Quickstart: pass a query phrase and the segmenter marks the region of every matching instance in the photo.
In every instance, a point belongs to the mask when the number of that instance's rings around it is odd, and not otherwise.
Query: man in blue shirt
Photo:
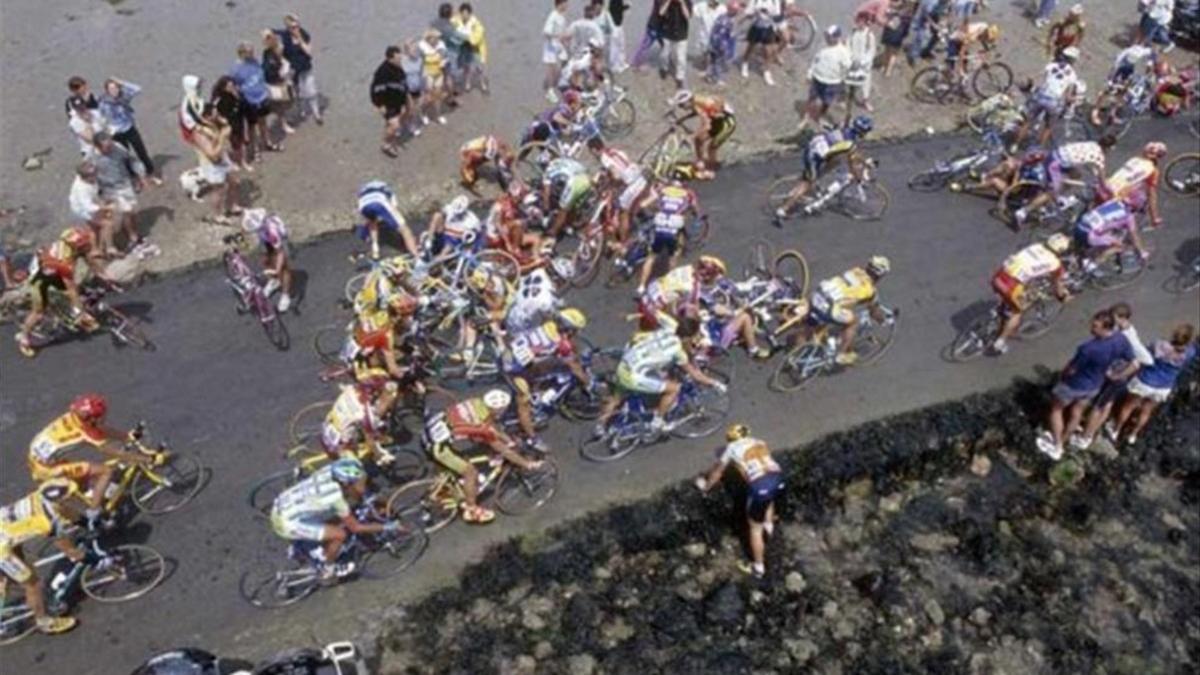
[[[277,32],[283,47],[284,57],[292,65],[294,82],[299,106],[299,113],[302,118],[311,113],[317,125],[323,124],[319,101],[319,94],[313,70],[312,48],[310,35],[301,25],[298,17],[295,13],[284,15],[285,29]]]
[[[255,133],[263,149],[278,151],[279,147],[270,141],[267,126],[267,117],[269,110],[270,96],[262,64],[256,59],[253,46],[249,43],[243,41],[237,48],[238,61],[231,68],[228,74],[237,86],[243,103],[242,110],[249,134],[248,142],[250,149],[257,149],[258,145],[255,141]]]
[[[1060,374],[1059,380],[1052,390],[1053,399],[1048,422],[1049,430],[1042,430],[1037,439],[1038,449],[1056,461],[1062,457],[1064,439],[1079,429],[1083,414],[1088,405],[1099,392],[1107,378],[1122,380],[1128,378],[1139,366],[1134,351],[1126,337],[1116,330],[1116,320],[1108,309],[1093,315],[1090,327],[1092,339],[1079,346],[1071,360]],[[1119,360],[1126,364],[1114,373],[1109,370]]]

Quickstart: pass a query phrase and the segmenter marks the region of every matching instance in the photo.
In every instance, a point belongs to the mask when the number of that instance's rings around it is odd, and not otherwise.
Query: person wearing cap
[[[816,123],[819,127],[819,122],[832,105],[842,94],[845,78],[853,63],[852,54],[842,39],[842,30],[836,25],[832,25],[824,31],[826,45],[816,53],[808,70],[810,88],[804,116],[799,126],[800,131],[805,130],[809,124]]]
[[[1077,47],[1072,46],[1062,50],[1060,57],[1050,63],[1044,68],[1043,81],[1028,99],[1026,107],[1026,118],[1017,131],[1013,145],[1018,148],[1034,125],[1041,124],[1038,143],[1041,147],[1047,147],[1054,124],[1074,101],[1085,92],[1086,86],[1074,70],[1074,63],[1078,60],[1080,53]]]
[[[324,124],[319,102],[319,93],[314,73],[311,37],[307,30],[301,26],[299,16],[290,12],[283,17],[285,29],[276,31],[283,45],[283,55],[291,65],[299,114],[302,119],[310,113],[318,125]]]
[[[1051,25],[1046,38],[1045,44],[1046,54],[1054,58],[1058,58],[1063,50],[1069,47],[1080,48],[1086,25],[1083,19],[1083,6],[1077,3],[1071,7],[1067,15],[1062,19]]]
[[[263,292],[268,297],[279,289],[280,293],[277,307],[279,312],[287,312],[291,305],[292,272],[290,262],[287,226],[278,215],[263,208],[253,208],[244,210],[242,221],[243,232],[256,237],[263,250],[263,268],[267,281]]]
[[[248,132],[248,148],[258,160],[259,145],[263,150],[280,151],[280,147],[270,141],[266,118],[269,113],[270,96],[262,64],[256,59],[253,46],[247,42],[241,42],[237,48],[238,62],[233,65],[228,73],[238,88],[243,103],[242,110]]]

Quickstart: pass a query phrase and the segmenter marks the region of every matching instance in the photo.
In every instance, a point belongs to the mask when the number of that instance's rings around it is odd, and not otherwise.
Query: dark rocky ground
[[[375,645],[381,673],[615,673],[1193,673],[1200,664],[1200,391],[1194,371],[1135,447],[1116,452],[1105,443],[1056,465],[1032,451],[1034,428],[1047,403],[1044,385],[1021,381],[1006,389],[867,424],[783,454],[789,487],[776,537],[768,543],[768,578],[758,583],[739,573],[734,564],[743,555],[737,481],[727,481],[726,495],[701,496],[690,484],[676,485],[649,499],[590,515],[536,538],[512,539],[465,573],[460,584],[388,616]]]

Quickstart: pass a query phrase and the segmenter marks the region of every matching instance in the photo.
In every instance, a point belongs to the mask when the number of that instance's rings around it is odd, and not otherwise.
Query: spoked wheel
[[[418,524],[430,533],[436,532],[448,525],[459,515],[459,500],[449,482],[458,478],[443,479],[439,477],[414,481],[400,487],[388,498],[387,513],[389,519],[398,519],[406,523]],[[439,487],[437,492],[433,493],[434,487]]]
[[[319,328],[313,338],[314,349],[322,363],[327,366],[342,365],[341,353],[346,344],[347,338],[347,325],[340,323],[335,323]]]
[[[803,177],[801,174],[790,174],[778,178],[773,181],[767,189],[766,210],[768,216],[774,217],[779,209],[783,207],[792,192]]]
[[[1083,141],[1091,139],[1093,135],[1091,126],[1081,118],[1079,114],[1062,118],[1055,126],[1053,133],[1055,140],[1060,144],[1071,142]]]
[[[881,308],[886,315],[884,321],[878,323],[872,319],[869,324],[864,324],[856,337],[853,347],[854,352],[858,355],[858,365],[863,366],[872,364],[879,360],[892,344],[899,321],[899,314],[894,310],[886,308]]]
[[[1130,250],[1108,256],[1105,260],[1096,262],[1098,269],[1092,274],[1091,282],[1102,290],[1114,290],[1126,287],[1132,284],[1145,272],[1147,265],[1146,261],[1143,261],[1136,251]]]
[[[1200,195],[1200,153],[1188,153],[1175,158],[1167,165],[1164,175],[1166,184],[1177,193],[1192,196]]]
[[[520,265],[516,258],[507,252],[496,249],[488,249],[479,253],[476,258],[478,266],[489,273],[498,275],[510,284],[516,284],[520,277]]]
[[[680,159],[681,149],[681,142],[678,135],[674,133],[668,133],[657,143],[646,150],[638,159],[638,163],[652,177],[659,180],[664,180],[668,179],[676,162]]]
[[[798,346],[786,354],[780,361],[772,375],[768,386],[775,391],[786,392],[796,391],[804,386],[825,368],[825,358],[824,349],[819,345],[807,342]]]
[[[521,515],[536,510],[548,502],[556,493],[559,481],[558,467],[552,458],[544,457],[542,466],[536,470],[526,471],[511,466],[503,476],[496,489],[495,501],[498,508],[504,513],[510,515]]]
[[[363,576],[376,579],[385,579],[393,577],[405,571],[418,561],[429,545],[429,535],[421,525],[407,522],[402,531],[391,534],[373,535],[375,548],[362,559]]]
[[[855,220],[872,221],[880,219],[887,209],[890,203],[890,194],[884,186],[872,180],[852,184],[845,187],[838,195],[836,208],[841,213]]]
[[[999,320],[994,311],[977,317],[963,330],[956,337],[949,347],[948,354],[950,360],[957,362],[966,362],[981,356],[995,340],[998,334]]]
[[[323,400],[307,405],[294,414],[289,423],[288,430],[289,441],[294,445],[303,445],[315,451],[322,451],[323,447],[320,441],[324,419],[335,401],[331,400]]]
[[[517,177],[527,186],[533,186],[540,185],[546,167],[558,156],[557,148],[552,144],[542,141],[531,141],[519,147],[516,154],[517,158],[514,164],[514,171]]]
[[[147,351],[156,351],[156,346],[146,333],[140,321],[121,312],[111,307],[106,306],[101,320],[118,345],[129,345]]]
[[[602,231],[595,232],[583,232],[578,235],[561,239],[555,248],[554,255],[567,261],[570,266],[570,276],[563,280],[575,288],[582,288],[591,284],[598,272],[603,252],[604,239]]]
[[[286,469],[275,473],[262,479],[251,488],[248,497],[248,502],[251,509],[262,516],[268,516],[277,497],[296,482],[296,471],[292,469]]]
[[[236,313],[241,314],[248,312],[250,308],[246,304],[244,300],[243,295],[239,290],[239,285],[238,280],[242,271],[236,255],[228,251],[223,256],[223,260],[225,272],[226,280],[234,297]]]
[[[1164,283],[1164,290],[1172,294],[1181,294],[1200,287],[1200,257],[1189,265],[1179,265],[1177,273],[1167,279]]]
[[[797,52],[806,51],[811,45],[817,32],[816,22],[808,12],[793,12],[785,15],[788,33],[788,48]]]
[[[159,584],[166,574],[166,563],[162,555],[150,547],[141,545],[121,545],[109,550],[110,557],[93,566],[86,567],[81,576],[81,588],[86,595],[100,602],[113,603],[122,602],[143,596]]]
[[[6,600],[0,606],[0,646],[11,644],[23,638],[33,632],[36,628],[36,620],[32,611],[24,601]]]
[[[696,385],[696,392],[686,403],[677,406],[668,419],[680,420],[672,430],[672,435],[680,438],[691,439],[702,438],[713,434],[724,422],[732,405],[728,389],[723,392],[713,387]],[[729,377],[715,370],[708,370],[708,375],[728,385]]]
[[[184,506],[192,500],[203,486],[204,470],[199,461],[191,455],[170,453],[163,465],[151,467],[139,471],[133,481],[130,492],[133,503],[144,513],[157,515],[174,511]]]
[[[624,99],[607,106],[604,114],[599,121],[599,125],[606,139],[619,139],[625,137],[633,130],[636,120],[636,109],[630,100]]]
[[[610,379],[614,374],[621,356],[619,350],[596,349],[591,352],[590,370],[594,381],[594,391],[589,393],[583,386],[577,386],[567,393],[560,407],[564,415],[573,420],[580,421],[592,421],[598,418],[602,410],[603,403],[612,393],[613,388]]]
[[[602,463],[620,460],[636,450],[642,444],[641,425],[635,422],[625,419],[627,415],[619,412],[615,419],[611,421],[605,435],[597,436],[593,433],[588,433],[580,445],[580,452],[583,457],[589,460]]]
[[[708,238],[710,229],[708,217],[704,214],[690,220],[685,228],[686,244],[687,248],[693,251],[698,250],[703,247]]]
[[[948,172],[937,169],[930,169],[913,175],[908,181],[908,186],[911,190],[919,192],[935,192],[943,189],[947,184],[950,176]]]
[[[270,343],[282,352],[290,348],[290,337],[280,314],[271,304],[271,299],[260,291],[255,294],[256,313]]]
[[[427,477],[430,471],[430,465],[421,449],[416,447],[405,448],[389,447],[387,451],[392,454],[392,461],[382,465],[374,465],[368,469],[371,479],[383,483],[378,487],[387,488],[393,488]]]
[[[1049,331],[1054,322],[1064,309],[1064,304],[1053,297],[1042,294],[1023,312],[1021,324],[1017,330],[1017,335],[1024,339],[1031,339],[1039,337]]]
[[[255,562],[250,570],[244,573],[239,580],[239,592],[246,601],[252,605],[264,609],[276,609],[294,604],[306,598],[319,588],[319,579],[317,570],[311,564],[287,558],[281,562],[264,560]]]
[[[928,66],[915,74],[910,84],[910,93],[915,100],[922,103],[931,104],[939,103],[947,96],[951,87],[943,70],[937,66]]]
[[[800,251],[793,249],[781,252],[772,262],[772,273],[775,279],[788,287],[795,298],[805,298],[808,293],[810,279],[808,263]]]
[[[975,72],[972,77],[972,88],[976,96],[982,99],[986,99],[997,94],[1005,93],[1011,88],[1013,81],[1013,74],[1011,69],[1007,64],[1000,62],[983,63]]]
[[[360,272],[350,277],[345,284],[343,295],[344,300],[347,306],[353,306],[355,299],[364,286],[369,272]]]

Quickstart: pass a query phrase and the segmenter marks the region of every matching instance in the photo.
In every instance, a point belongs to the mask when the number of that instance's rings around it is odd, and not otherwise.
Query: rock
[[[886,513],[898,513],[903,503],[904,496],[900,493],[894,493],[881,498],[879,502],[879,508]]]
[[[27,156],[22,163],[22,168],[27,171],[32,171],[41,169],[44,165],[41,159],[35,156]]]
[[[940,533],[916,534],[910,540],[910,544],[915,548],[922,551],[930,553],[937,553],[948,549],[952,549],[958,546],[959,542],[958,538],[950,535]]]
[[[538,660],[545,660],[554,654],[554,646],[548,641],[543,640],[537,643],[534,648],[534,657]]]
[[[532,611],[526,610],[523,614],[521,624],[526,628],[532,631],[539,631],[545,628],[547,624],[541,617]]]
[[[521,583],[509,590],[505,596],[505,603],[510,606],[520,603],[531,593],[532,588],[529,584]]]
[[[837,603],[832,600],[828,600],[823,604],[821,612],[823,617],[827,619],[832,619],[839,615],[839,608]]]
[[[537,662],[535,658],[527,654],[523,654],[518,656],[513,660],[510,672],[514,675],[533,675],[537,670]]]
[[[843,488],[843,492],[847,499],[856,499],[860,500],[865,498],[870,495],[873,489],[873,481],[869,478],[864,478],[848,484]]]
[[[617,617],[616,619],[602,625],[600,631],[602,638],[607,642],[613,644],[622,642],[630,638],[635,634],[635,630],[626,623],[623,618]]]
[[[792,571],[787,574],[784,579],[785,587],[789,592],[797,594],[801,593],[807,588],[807,583],[803,575],[797,571]]]
[[[757,606],[766,600],[766,594],[756,589],[751,591],[750,596],[750,602],[751,606]]]
[[[1164,511],[1161,515],[1161,520],[1168,528],[1178,530],[1186,530],[1187,527],[1181,519],[1176,515],[1170,512]]]
[[[596,668],[597,663],[595,658],[591,655],[586,653],[572,656],[568,660],[568,671],[570,675],[592,675]]]
[[[704,616],[706,621],[711,624],[726,626],[733,626],[741,623],[745,608],[745,603],[737,586],[731,582],[727,582],[709,595],[704,602]]]
[[[696,601],[704,598],[704,592],[701,586],[694,580],[689,580],[676,587],[675,592],[679,597],[689,601]]]
[[[972,460],[970,467],[970,471],[977,476],[984,477],[990,473],[992,465],[990,460],[986,455],[976,454]]]
[[[578,593],[570,598],[564,609],[561,621],[563,627],[567,632],[567,636],[573,636],[586,629],[597,626],[601,620],[600,611],[597,605],[587,593]]]
[[[842,618],[835,623],[832,632],[833,637],[838,640],[846,640],[855,635],[857,629],[853,622],[846,618]]]
[[[1063,551],[1059,549],[1055,549],[1051,555],[1051,560],[1053,564],[1057,566],[1063,566],[1066,562],[1066,555]]]
[[[945,620],[945,614],[936,599],[930,598],[924,603],[923,608],[930,621],[935,625],[942,625]]]
[[[477,598],[469,611],[469,615],[474,622],[482,622],[490,618],[495,614],[496,608],[496,604],[485,598]]]
[[[613,575],[611,571],[605,567],[601,566],[597,567],[593,570],[593,576],[597,579],[604,580],[611,579]]]
[[[535,595],[530,597],[524,602],[522,606],[524,610],[543,616],[553,611],[555,606],[554,602],[548,598],[540,595]]]
[[[990,621],[992,615],[987,609],[981,606],[976,608],[970,615],[970,621],[977,626],[982,627],[986,626]]]
[[[707,552],[707,546],[702,543],[692,543],[686,545],[684,548],[685,553],[692,559],[703,557]]]
[[[1114,445],[1106,438],[1101,435],[1089,446],[1088,451],[1092,453],[1107,459],[1118,459],[1119,453]]]
[[[801,638],[799,639],[784,639],[784,646],[788,653],[796,665],[802,665],[808,662],[818,651],[817,645],[811,640]]]

